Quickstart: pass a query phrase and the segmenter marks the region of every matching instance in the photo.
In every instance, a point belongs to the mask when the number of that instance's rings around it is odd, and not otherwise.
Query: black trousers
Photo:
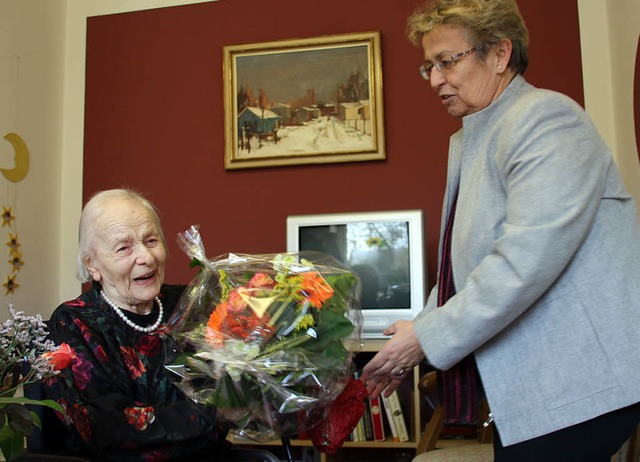
[[[634,405],[620,409],[585,422],[536,438],[506,447],[502,446],[498,431],[494,431],[494,444],[495,462],[609,462],[611,458],[620,448],[633,432],[640,422],[640,402]]]

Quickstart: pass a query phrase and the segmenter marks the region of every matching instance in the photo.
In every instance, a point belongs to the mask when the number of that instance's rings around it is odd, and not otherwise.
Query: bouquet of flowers
[[[16,395],[18,390],[54,375],[62,368],[57,358],[63,346],[57,348],[51,340],[47,340],[48,331],[40,315],[28,316],[22,311],[16,311],[11,304],[9,308],[11,317],[0,325],[0,451],[7,461],[13,460],[23,452],[25,436],[30,436],[35,426],[40,428],[41,424],[37,414],[26,407],[27,404],[47,406],[62,413],[62,409],[54,400],[35,400]]]
[[[183,249],[202,269],[186,290],[168,324],[168,331],[174,341],[176,359],[167,366],[179,387],[195,401],[217,406],[218,413],[231,422],[234,433],[260,441],[289,437],[309,429],[325,418],[329,406],[341,393],[351,378],[353,354],[359,346],[362,320],[359,308],[360,282],[356,274],[332,257],[318,253],[251,255],[230,254],[211,260],[207,260],[197,228],[193,228],[179,236]]]

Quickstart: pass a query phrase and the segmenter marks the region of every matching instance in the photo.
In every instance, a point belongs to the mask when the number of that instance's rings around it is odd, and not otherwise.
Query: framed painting
[[[234,169],[379,160],[385,159],[380,32],[364,32],[224,47],[223,53],[225,121],[225,169]]]

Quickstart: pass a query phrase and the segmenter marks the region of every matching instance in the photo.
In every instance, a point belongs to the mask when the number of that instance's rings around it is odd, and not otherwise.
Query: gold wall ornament
[[[3,206],[3,209],[1,217],[2,219],[2,227],[3,227],[7,225],[11,228],[11,221],[15,218],[13,214],[12,207],[9,207]]]
[[[24,264],[24,262],[21,257],[22,256],[20,252],[15,252],[17,253],[12,253],[11,257],[8,261],[11,265],[11,274],[13,274],[20,270],[21,268]]]
[[[9,233],[9,240],[5,243],[9,247],[10,255],[13,255],[17,253],[20,246],[19,238],[17,233],[15,234]]]
[[[5,295],[13,294],[15,291],[20,285],[20,284],[16,282],[15,277],[16,276],[10,275],[7,278],[6,282],[3,283],[3,286],[6,288]]]
[[[18,134],[11,132],[4,135],[4,139],[10,142],[14,150],[14,156],[15,166],[11,169],[0,168],[0,173],[10,181],[16,183],[24,179],[28,173],[30,160],[29,159],[29,153],[25,142]]]

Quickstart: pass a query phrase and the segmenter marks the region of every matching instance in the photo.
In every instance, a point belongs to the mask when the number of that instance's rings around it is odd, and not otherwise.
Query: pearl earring
[[[502,66],[500,64],[498,67],[498,70],[502,70]]]

